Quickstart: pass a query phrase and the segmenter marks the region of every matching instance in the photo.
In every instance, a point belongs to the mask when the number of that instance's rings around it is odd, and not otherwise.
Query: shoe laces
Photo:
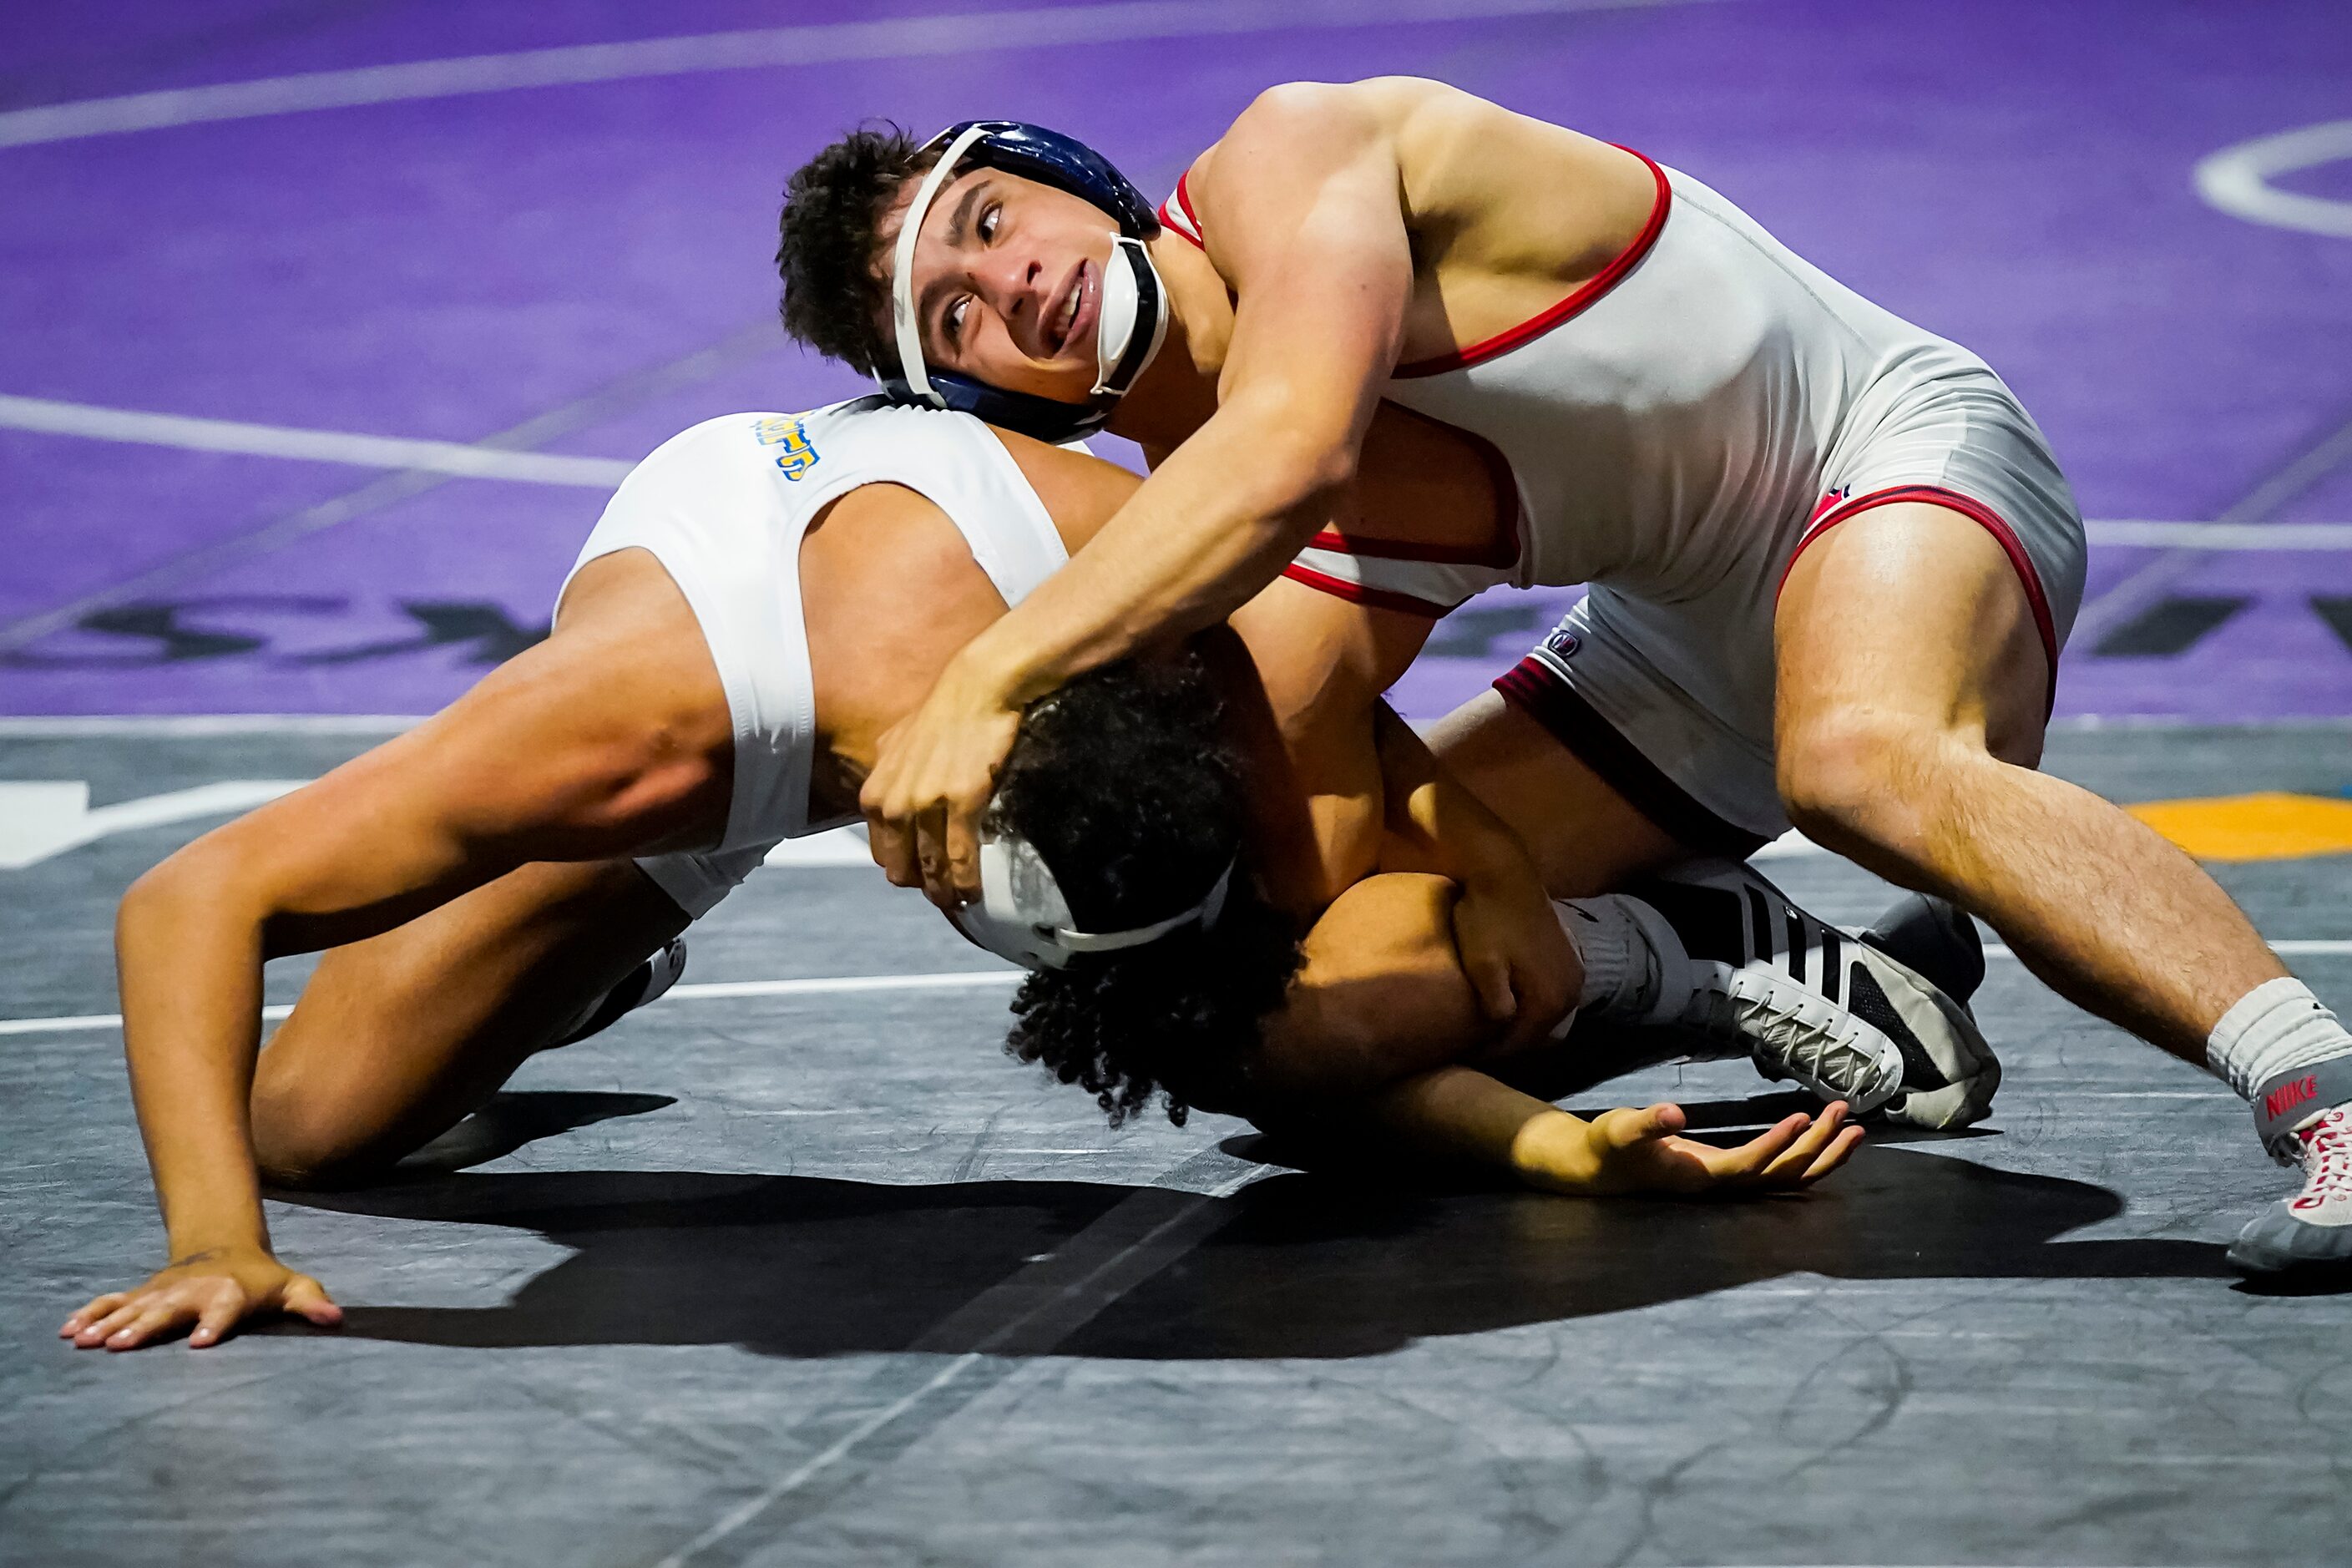
[[[1873,1081],[1883,1075],[1881,1056],[1859,1036],[1858,1021],[1838,1013],[1827,1000],[1790,984],[1776,984],[1772,977],[1718,964],[1715,982],[1700,986],[1696,1001],[1701,1016],[1689,1021],[1711,1035],[1738,1041],[1750,1053],[1801,1079],[1811,1079],[1843,1095],[1868,1096],[1884,1086]]]
[[[2352,1200],[2352,1114],[2342,1105],[2332,1108],[2292,1134],[2296,1145],[2296,1157],[2306,1173],[2306,1185],[2290,1204],[2295,1209],[2315,1208],[2332,1199]]]

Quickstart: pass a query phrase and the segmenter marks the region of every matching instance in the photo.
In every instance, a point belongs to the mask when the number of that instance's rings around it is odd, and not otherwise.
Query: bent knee
[[[265,1082],[257,1082],[250,1101],[251,1131],[257,1173],[267,1185],[289,1189],[320,1189],[349,1184],[362,1173],[364,1152],[352,1127],[300,1096],[271,1093]]]
[[[288,1136],[282,1128],[266,1131],[257,1118],[253,1133],[257,1173],[266,1186],[293,1190],[316,1190],[335,1184],[340,1152],[327,1144]]]
[[[1784,729],[1776,749],[1776,781],[1784,809],[1794,825],[1818,841],[1836,846],[1866,844],[1910,858],[1919,853],[1954,807],[1954,791],[1972,768],[1992,761],[1980,746],[1916,721],[1857,711],[1813,719]]]

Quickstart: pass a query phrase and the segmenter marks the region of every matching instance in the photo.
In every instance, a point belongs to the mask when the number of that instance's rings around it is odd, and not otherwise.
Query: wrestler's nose
[[[1042,259],[1034,257],[1021,258],[1000,252],[988,258],[982,267],[981,289],[1020,341],[1034,353],[1039,346],[1034,341],[1043,314],[1045,271]]]

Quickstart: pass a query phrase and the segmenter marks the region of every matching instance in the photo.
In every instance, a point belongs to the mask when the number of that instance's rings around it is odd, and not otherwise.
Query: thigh
[[[1589,897],[1689,856],[1690,851],[1662,829],[1521,708],[1491,689],[1465,702],[1429,731],[1431,749],[1450,773],[1515,830],[1527,845],[1549,893],[1556,898]]]
[[[1985,525],[1960,511],[1929,502],[1908,501],[1870,509],[1838,523],[1808,544],[1787,573],[1775,616],[1776,672],[1775,735],[1785,777],[1829,733],[1922,732],[1960,741],[2006,762],[2031,768],[2040,762],[2053,668],[2032,596],[2007,549]]]
[[[288,1020],[259,1057],[253,1094],[256,1142],[265,1168],[283,1176],[349,1173],[385,1163],[425,1142],[483,1102],[529,1055],[551,1044],[584,1008],[688,923],[688,916],[631,861],[529,864],[397,929],[327,952]]]

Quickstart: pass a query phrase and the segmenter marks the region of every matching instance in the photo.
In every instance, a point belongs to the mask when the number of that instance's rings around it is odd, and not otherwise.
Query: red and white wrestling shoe
[[[2251,1273],[2341,1268],[2352,1262],[2352,1057],[2284,1074],[2261,1086],[2252,1105],[2265,1147],[2279,1163],[2300,1168],[2306,1179],[2300,1192],[2271,1207],[2246,1226],[2227,1253],[2230,1262]]]

